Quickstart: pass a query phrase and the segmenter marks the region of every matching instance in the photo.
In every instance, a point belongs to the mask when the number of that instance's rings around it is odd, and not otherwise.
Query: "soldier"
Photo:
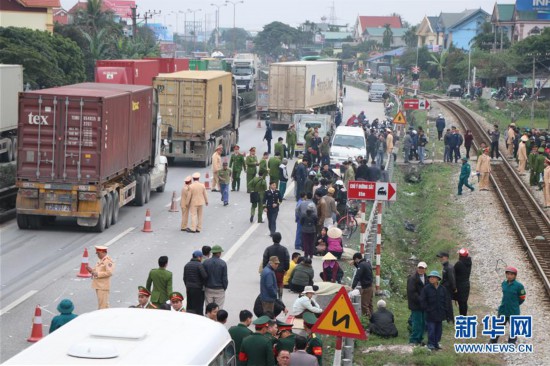
[[[291,161],[294,157],[295,153],[295,147],[297,139],[296,131],[294,123],[293,125],[292,123],[286,133],[286,138],[288,153],[288,157]]]
[[[544,196],[544,207],[549,209],[550,205],[550,161],[549,159],[545,159],[544,180],[544,192],[543,190]]]
[[[530,185],[532,186],[536,186],[538,182],[538,177],[536,174],[536,162],[538,155],[538,151],[537,147],[534,143],[532,146],[531,153],[529,154],[528,161],[530,172]]]
[[[312,313],[306,312],[303,316],[303,322],[305,333],[306,331],[308,341],[307,342],[306,352],[316,357],[318,361],[319,366],[322,366],[323,347],[322,342],[312,330],[313,327],[317,320],[316,316]]]
[[[222,168],[222,162],[221,158],[223,147],[222,145],[218,145],[213,155],[212,156],[212,169],[213,173],[212,180],[212,192],[217,192],[219,187],[219,178],[218,174],[219,172]]]
[[[388,157],[389,158],[391,158],[391,155],[393,151],[394,144],[394,140],[392,132],[392,130],[388,128],[386,131],[387,131],[386,142],[386,146]]]
[[[269,153],[265,151],[259,163],[259,174],[265,177],[267,177],[269,172],[268,164],[269,158]]]
[[[153,304],[149,301],[150,299],[151,294],[146,288],[142,286],[138,286],[138,305],[133,308],[148,309],[158,309],[158,306],[157,306]]]
[[[249,336],[243,339],[239,353],[239,361],[243,366],[250,365],[257,365],[274,366],[274,359],[272,345],[269,339],[264,335],[267,333],[268,325],[270,319],[266,316],[262,316],[254,321],[256,332]]]
[[[94,268],[92,268],[87,264],[86,268],[92,275],[92,288],[95,289],[98,301],[98,309],[102,309],[109,308],[110,279],[113,274],[114,268],[114,263],[107,253],[107,246],[95,246],[96,252],[99,259]]]
[[[170,294],[171,310],[171,311],[180,312],[185,312],[185,308],[183,306],[183,299],[184,299],[183,295],[179,292],[173,292]]]
[[[464,184],[467,188],[469,188],[472,192],[474,191],[474,187],[470,185],[468,181],[471,171],[470,165],[468,162],[468,158],[466,157],[462,157],[461,159],[463,163],[460,174],[458,186],[458,195],[462,195],[462,188]]]
[[[245,160],[244,155],[239,152],[240,148],[237,144],[234,148],[234,153],[230,159],[229,166],[232,170],[232,184],[231,191],[239,191],[240,189],[241,172],[246,171],[245,166]]]
[[[203,183],[199,182],[200,177],[200,173],[195,173],[192,175],[193,181],[189,188],[189,193],[187,199],[187,205],[189,206],[191,215],[191,228],[186,231],[193,233],[199,233],[202,229],[202,225],[203,207],[204,205],[208,206],[208,199],[205,187]]]
[[[283,140],[284,140],[281,136],[280,138],[279,136],[277,144],[276,142],[274,146],[274,152],[276,156],[278,152],[281,159],[285,157],[286,146],[284,145]]]
[[[525,171],[527,159],[527,147],[526,142],[528,141],[528,137],[526,135],[522,135],[524,136],[521,136],[519,144],[517,153],[517,157],[519,162],[519,166],[518,171],[521,176],[525,175]]]
[[[239,314],[239,319],[240,323],[235,326],[229,327],[228,331],[231,337],[235,344],[235,349],[240,351],[242,342],[245,338],[253,333],[248,327],[252,324],[252,320],[253,314],[248,310],[242,310]],[[238,361],[237,365],[242,365],[241,361]]]
[[[185,182],[181,192],[181,195],[180,206],[182,210],[182,214],[181,231],[188,231],[189,213],[189,207],[187,203],[187,199],[189,192],[189,188],[192,181],[192,179],[190,175],[185,178]]]
[[[229,186],[231,179],[231,170],[228,169],[228,164],[227,162],[223,162],[222,167],[222,169],[218,171],[218,175],[219,179],[221,194],[221,199],[224,203],[224,207],[228,205],[229,195]]]
[[[278,187],[279,177],[280,179],[279,171],[279,167],[281,163],[281,157],[277,151],[276,150],[275,155],[276,156],[271,157],[268,161],[269,174],[270,182],[275,182]]]
[[[506,145],[508,154],[508,159],[512,159],[513,157],[514,144],[514,140],[516,136],[515,127],[515,123],[511,123],[507,131],[506,141]]]
[[[538,150],[539,154],[536,156],[534,171],[535,169],[537,183],[539,187],[539,191],[543,189],[543,175],[545,167],[545,163],[546,157],[544,153],[544,149],[545,148],[541,147]]]
[[[296,335],[292,331],[293,325],[282,322],[277,319],[277,324],[279,337],[275,344],[274,348],[274,352],[276,357],[277,357],[280,351],[286,350],[290,352],[294,352],[295,339]]]
[[[245,162],[246,166],[247,182],[247,193],[251,192],[249,185],[252,179],[254,179],[257,173],[257,166],[259,165],[257,156],[256,155],[256,149],[257,148],[253,147],[248,151],[250,152],[249,156],[246,157]]]
[[[147,291],[151,291],[151,285],[153,285],[153,289],[151,295],[151,300],[155,306],[159,307],[165,304],[169,299],[169,294],[172,293],[172,272],[166,270],[168,262],[168,256],[162,256],[158,258],[159,269],[152,269],[149,273],[147,281],[146,286]]]
[[[480,177],[479,182],[479,187],[480,191],[489,191],[489,177],[491,170],[491,164],[490,166],[491,159],[489,156],[489,148],[485,148],[482,155],[478,159],[476,169],[476,173],[478,173]]]
[[[330,164],[330,150],[331,148],[330,143],[330,139],[327,135],[323,139],[323,141],[320,146],[320,157],[321,165],[325,166]]]
[[[279,207],[282,202],[282,197],[280,193],[277,189],[277,182],[271,181],[270,184],[270,189],[265,191],[263,202],[264,206],[264,210],[267,214],[270,236],[272,236],[276,231],[276,222],[278,215],[279,211]]]
[[[254,219],[254,215],[256,207],[258,208],[258,223],[263,223],[262,217],[263,211],[263,204],[265,191],[267,190],[267,184],[264,177],[259,173],[258,176],[252,179],[248,184],[247,188],[250,193],[251,210],[250,213],[250,223],[252,223]]]

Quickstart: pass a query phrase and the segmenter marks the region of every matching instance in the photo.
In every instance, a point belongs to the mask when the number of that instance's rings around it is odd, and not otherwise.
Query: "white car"
[[[351,157],[354,161],[357,156],[361,156],[365,157],[367,153],[366,146],[366,141],[364,132],[361,127],[340,126],[336,129],[332,140],[330,158],[331,167],[335,167],[337,164],[341,164],[349,158]]]

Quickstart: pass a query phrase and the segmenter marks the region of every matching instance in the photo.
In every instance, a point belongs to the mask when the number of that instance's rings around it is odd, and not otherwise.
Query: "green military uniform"
[[[330,143],[327,141],[323,141],[320,146],[320,152],[323,164],[330,164]]]
[[[318,361],[319,366],[322,366],[323,351],[323,347],[322,342],[315,333],[309,333],[307,339],[306,352],[316,357]],[[314,314],[307,312],[303,316],[304,321],[304,325],[310,329],[312,328],[317,320]]]
[[[472,191],[474,191],[474,188],[470,185],[468,181],[471,173],[471,168],[469,163],[468,162],[468,158],[464,157],[461,159],[465,161],[466,162],[462,165],[458,184],[458,195],[462,195],[462,189],[463,185],[464,185]]]
[[[311,147],[311,142],[314,132],[314,131],[311,127],[306,133],[304,137],[305,142],[304,153],[307,152],[309,147]]]
[[[297,137],[296,130],[294,129],[289,129],[286,134],[286,142],[288,146],[288,158],[293,159],[295,152],[295,146],[297,141]]]
[[[146,289],[151,292],[151,294],[150,301],[157,306],[164,304],[168,301],[172,292],[172,273],[164,268],[159,268],[150,270],[146,285]],[[153,289],[151,290],[151,285],[153,285]]]
[[[349,180],[350,181],[356,180],[355,179],[355,172],[351,164],[348,164],[344,175],[344,181],[343,179],[346,189],[348,185]]]
[[[138,286],[138,295],[142,295],[147,297],[148,299],[147,303],[145,305],[141,305],[139,304],[135,306],[133,306],[134,308],[149,309],[158,309],[158,306],[155,305],[151,303],[149,297],[150,299],[151,294],[149,290],[142,286]]]
[[[230,169],[223,169],[222,167],[222,169],[218,171],[218,176],[220,185],[221,184],[230,184],[231,180],[232,173]]]
[[[279,167],[281,163],[281,159],[280,159],[276,156],[275,156],[269,159],[268,163],[270,180],[270,185],[273,181],[274,182],[278,185],[278,184],[280,177],[279,171]]]
[[[290,335],[284,338],[279,338],[275,344],[275,353],[277,356],[279,352],[283,350],[286,350],[291,353],[294,351],[295,341],[295,339],[296,335],[292,333]]]
[[[267,185],[264,177],[257,176],[253,178],[250,182],[247,187],[248,191],[253,192],[258,192],[259,198],[259,202],[251,204],[251,221],[253,221],[254,213],[257,206],[258,211],[258,223],[262,223],[263,204],[262,203],[264,199],[264,194],[267,189]]]
[[[263,334],[257,331],[243,339],[239,353],[239,361],[241,365],[248,366],[275,366],[275,361],[273,355],[273,350],[271,341]],[[256,329],[267,327],[267,323],[271,320],[267,316],[263,316],[252,322],[256,325]]]
[[[261,159],[259,165],[259,169],[258,174],[264,176],[262,177],[266,177],[268,174],[269,173],[268,168],[268,160],[266,159]]]
[[[538,181],[538,176],[537,178],[535,170],[537,155],[538,157],[538,153],[531,152],[528,157],[528,164],[530,172],[530,185],[533,186],[537,185]]]
[[[525,301],[526,293],[523,285],[519,282],[515,280],[509,282],[505,280],[501,284],[503,296],[498,311],[498,316],[504,315],[508,319],[512,315],[520,315],[520,305]]]
[[[228,331],[235,344],[235,348],[237,353],[240,352],[242,341],[248,336],[252,335],[253,333],[250,329],[243,324],[239,323],[238,325],[231,327]],[[237,365],[241,365],[243,364],[239,361],[238,360]]]
[[[245,166],[245,159],[243,155],[239,153],[240,154],[233,154],[230,159],[229,166],[232,171],[232,179],[233,177],[231,189],[233,191],[237,190],[238,192],[240,189],[240,184],[241,172],[246,171]]]
[[[245,162],[246,166],[247,182],[247,187],[248,187],[249,184],[252,179],[256,177],[257,173],[258,160],[257,156],[252,156],[250,155],[246,157]],[[247,192],[248,194],[251,191],[247,188]]]
[[[544,154],[544,148],[539,148],[539,153],[536,158],[534,168],[536,176],[536,183],[539,187],[539,189],[542,189],[542,183],[540,178],[544,172],[546,156]]]
[[[285,157],[285,149],[286,151],[285,145],[281,142],[276,142],[274,146],[274,154],[276,154],[278,152],[281,159]]]

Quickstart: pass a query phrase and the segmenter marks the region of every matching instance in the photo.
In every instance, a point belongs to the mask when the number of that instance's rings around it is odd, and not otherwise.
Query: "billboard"
[[[516,3],[516,9],[519,11],[529,11],[546,12],[550,12],[550,0],[517,0]]]

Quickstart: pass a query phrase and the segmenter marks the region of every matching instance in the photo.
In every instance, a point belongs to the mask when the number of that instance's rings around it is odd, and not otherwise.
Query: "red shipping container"
[[[157,60],[159,63],[159,73],[170,73],[189,70],[189,59],[185,58],[159,58],[147,57],[144,59],[151,60]]]
[[[37,182],[92,184],[102,183],[125,173],[130,169],[150,160],[152,151],[152,103],[153,93],[151,87],[128,85],[85,83],[55,88],[20,93],[18,131],[19,138],[17,180]]]
[[[101,83],[127,84],[152,86],[153,78],[159,74],[159,62],[156,60],[96,60],[95,81]]]

